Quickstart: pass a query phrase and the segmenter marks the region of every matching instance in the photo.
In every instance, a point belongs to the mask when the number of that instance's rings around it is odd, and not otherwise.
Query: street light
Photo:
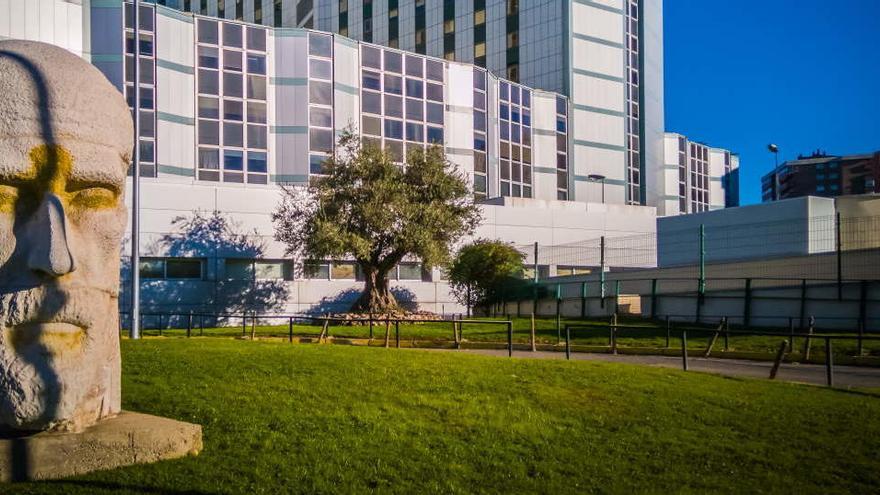
[[[590,181],[597,182],[601,182],[601,188],[602,194],[601,196],[603,205],[605,202],[605,182],[606,176],[599,174],[591,174],[587,177]]]
[[[768,151],[774,154],[774,168],[773,172],[774,184],[774,199],[779,201],[780,197],[780,186],[778,166],[778,157],[779,147],[775,144],[772,143],[767,145]]]

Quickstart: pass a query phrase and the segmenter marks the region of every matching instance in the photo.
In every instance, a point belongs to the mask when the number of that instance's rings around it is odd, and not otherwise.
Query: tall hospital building
[[[206,289],[232,279],[277,279],[290,286],[284,308],[305,311],[353,284],[358,275],[349,260],[314,260],[305,271],[301,260],[284,260],[283,247],[273,241],[270,214],[280,200],[279,184],[307,184],[320,173],[342,130],[355,127],[365,141],[385,147],[402,160],[408,150],[435,143],[444,146],[448,159],[466,174],[486,217],[476,235],[522,244],[570,244],[610,236],[654,233],[656,217],[738,205],[737,155],[664,132],[662,0],[161,0],[140,5],[140,38],[134,42],[132,4],[121,0],[0,0],[0,38],[25,38],[55,43],[88,59],[140,109],[142,173],[142,270],[148,283],[194,284],[174,306],[192,309],[218,305]],[[241,249],[212,246],[183,253],[173,238],[184,234],[175,218],[215,211],[251,232],[256,248],[243,256]],[[427,310],[451,304],[439,270],[422,270],[415,259],[398,267],[395,276]],[[582,272],[597,268],[584,261],[584,266],[546,266],[542,274]],[[139,101],[134,102],[134,63],[140,64]],[[156,296],[156,308],[172,304]]]

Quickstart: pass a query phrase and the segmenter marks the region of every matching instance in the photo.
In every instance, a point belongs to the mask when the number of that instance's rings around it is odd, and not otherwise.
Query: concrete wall
[[[834,200],[810,196],[767,204],[761,204],[681,216],[657,218],[658,265],[662,267],[699,263],[699,226],[704,225],[706,229],[706,260],[712,262],[802,255],[832,251],[835,245],[834,222]]]

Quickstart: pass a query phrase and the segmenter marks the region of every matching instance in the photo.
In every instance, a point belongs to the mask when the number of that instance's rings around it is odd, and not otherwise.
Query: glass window
[[[267,127],[260,125],[247,125],[248,133],[248,148],[267,149]]]
[[[443,102],[443,88],[441,85],[437,84],[428,83],[426,93],[428,100],[439,102]]]
[[[225,122],[223,126],[223,146],[239,147],[243,147],[243,124]]]
[[[480,110],[486,110],[486,103],[485,105],[486,96],[483,92],[475,91],[473,93],[474,104],[474,108]]]
[[[202,19],[198,19],[198,41],[201,43],[218,44],[218,27],[217,22]]]
[[[382,54],[380,49],[378,48],[365,45],[362,45],[361,49],[362,63],[363,66],[378,69],[382,69]]]
[[[331,58],[332,54],[332,39],[330,36],[313,33],[309,33],[309,54],[312,55],[319,56],[327,58]]]
[[[203,69],[199,69],[199,92],[201,93],[213,95],[218,95],[219,91],[219,73],[216,71]]]
[[[166,262],[166,278],[173,279],[201,279],[202,275],[202,264],[201,260],[195,259],[168,259]]]
[[[198,128],[199,132],[199,144],[206,144],[219,145],[219,124],[217,121],[199,120],[199,124]]]
[[[333,141],[333,130],[317,129],[310,129],[310,149],[313,151],[320,151],[328,153],[332,151]]]
[[[403,123],[400,121],[388,119],[385,119],[384,123],[385,131],[385,137],[395,139],[403,139]]]
[[[266,75],[266,60],[265,56],[252,54],[249,53],[247,56],[247,68],[249,74],[255,74]]]
[[[230,50],[223,50],[223,66],[224,70],[240,72],[243,71],[243,56],[242,52]]]
[[[382,126],[381,118],[376,117],[372,117],[364,115],[362,118],[362,132],[365,134],[377,136],[381,136]]]
[[[486,140],[485,136],[479,135],[475,135],[474,140],[474,148],[475,150],[484,151],[486,150]]]
[[[510,85],[507,83],[502,81],[500,84],[500,98],[503,100],[508,101],[509,99],[510,89]]]
[[[423,59],[420,57],[410,55],[406,55],[406,74],[409,76],[419,77],[423,77]]]
[[[427,115],[426,120],[431,123],[440,124],[442,125],[444,121],[444,112],[442,104],[434,103],[426,103]]]
[[[206,118],[219,119],[219,99],[215,98],[200,96],[198,99],[198,116],[202,118]]]
[[[235,150],[225,150],[224,153],[224,164],[223,166],[224,170],[235,171],[243,171],[243,152]]]
[[[322,174],[326,173],[325,168],[325,162],[328,158],[325,156],[312,154],[309,158],[310,158],[310,173],[315,174]]]
[[[143,111],[140,114],[140,132],[142,137],[155,137],[155,116],[153,112]]]
[[[415,120],[420,121],[424,120],[424,104],[423,100],[408,98],[406,100],[406,118],[410,120]]]
[[[223,46],[242,48],[242,26],[234,23],[223,23]]]
[[[283,261],[270,261],[258,260],[254,262],[254,270],[255,278],[259,280],[270,280],[277,279],[292,280],[292,271],[289,262]]]
[[[261,152],[249,152],[247,159],[248,172],[255,173],[267,173],[267,161],[266,154]]]
[[[384,67],[386,71],[397,73],[402,73],[402,56],[400,53],[386,50],[384,52]]]
[[[421,265],[417,263],[399,263],[398,268],[399,280],[421,280]]]
[[[164,278],[164,271],[165,265],[164,260],[156,259],[142,259],[139,263],[139,267],[140,277],[144,279],[160,279]]]
[[[354,280],[356,272],[356,264],[353,262],[333,262],[331,269],[331,278],[335,280]]]
[[[330,80],[332,79],[332,65],[330,61],[318,59],[309,59],[310,71],[310,77],[319,79]]]
[[[369,91],[362,91],[362,111],[365,112],[381,115],[382,111],[381,104],[382,106],[382,97],[380,93]]]
[[[247,97],[251,99],[262,100],[266,100],[266,78],[263,76],[248,75],[247,80],[248,84],[247,89]]]
[[[224,100],[224,119],[234,121],[243,121],[243,104],[241,101],[231,100]]]
[[[486,118],[484,113],[476,111],[473,114],[473,125],[475,130],[485,132],[486,130]]]
[[[236,280],[252,280],[254,277],[254,264],[253,260],[237,259],[226,259],[224,263],[225,267],[225,274],[227,279]]]
[[[427,79],[436,81],[443,82],[444,77],[443,68],[443,63],[438,61],[430,60],[426,60],[426,75]]]
[[[264,124],[267,122],[266,107],[266,103],[254,102],[248,102],[248,115],[247,120],[251,123],[260,123]]]
[[[330,83],[317,81],[312,81],[309,83],[310,103],[326,105],[331,105],[332,101],[332,86]]]
[[[486,87],[486,75],[483,71],[475,69],[474,72],[474,79],[473,77],[474,88],[485,91]]]
[[[330,278],[330,263],[314,261],[304,261],[303,271],[304,277],[308,279],[323,279],[325,280]]]
[[[474,171],[479,172],[486,173],[486,165],[487,161],[485,153],[475,152],[474,155]]]
[[[225,96],[239,97],[243,97],[243,76],[239,73],[224,72],[223,77],[223,83],[224,85],[223,92]]]
[[[443,144],[444,140],[443,135],[443,128],[438,127],[427,126],[427,141],[430,143]]]
[[[397,96],[385,95],[384,99],[385,105],[385,115],[393,117],[403,117],[402,102],[402,98]]]
[[[381,91],[381,78],[380,74],[375,72],[364,70],[362,73],[362,84],[363,88]]]
[[[198,46],[198,63],[199,67],[215,69],[219,69],[219,52],[218,48],[207,46]]]
[[[155,162],[155,145],[153,141],[140,141],[139,145],[140,149],[140,157],[143,162]]]
[[[523,88],[522,91],[522,103],[523,107],[530,107],[531,101],[531,91],[527,89]]]
[[[402,84],[402,78],[400,77],[386,74],[384,77],[385,87],[385,92],[400,95],[402,95],[403,91]]]
[[[509,106],[506,104],[501,103],[500,108],[500,118],[505,120],[509,120],[510,119],[510,115]]]
[[[511,103],[518,104],[520,103],[520,90],[519,86],[511,85],[510,86],[510,99]]]
[[[499,125],[500,131],[500,138],[503,140],[509,140],[510,138],[509,127],[509,123],[501,121],[500,126]]]
[[[423,85],[422,81],[414,79],[408,78],[406,80],[406,95],[409,97],[419,98],[423,98]]]
[[[407,141],[424,142],[423,126],[422,124],[410,122],[406,122],[406,137]]]
[[[266,51],[266,32],[264,29],[252,27],[247,27],[247,50]]]
[[[522,111],[522,124],[525,126],[530,126],[531,124],[531,117],[530,110],[523,108]]]
[[[219,149],[203,148],[199,148],[198,152],[199,168],[215,170],[219,168]]]
[[[310,125],[314,126],[332,128],[332,110],[328,108],[311,107],[309,110],[310,114]]]

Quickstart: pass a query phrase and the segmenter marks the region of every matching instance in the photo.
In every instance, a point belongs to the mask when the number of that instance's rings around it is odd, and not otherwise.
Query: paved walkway
[[[689,370],[737,377],[768,378],[772,367],[771,362],[713,358],[689,357]],[[574,353],[570,356],[574,360],[599,361],[682,369],[682,357],[642,355],[615,355],[599,353]],[[834,365],[834,383],[836,387],[880,388],[880,368],[876,368]],[[826,385],[826,370],[823,365],[807,364],[793,364],[783,363],[777,375],[777,380],[822,385]],[[507,357],[507,350],[485,349],[416,349],[418,350],[468,353],[492,356]],[[565,359],[565,353],[559,352],[537,351],[539,352],[515,351],[513,355],[517,358],[548,359]]]

